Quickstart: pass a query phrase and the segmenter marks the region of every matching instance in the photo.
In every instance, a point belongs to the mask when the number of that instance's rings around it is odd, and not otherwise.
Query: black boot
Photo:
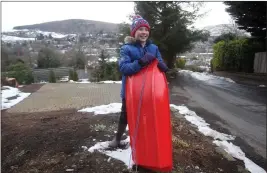
[[[120,142],[123,135],[126,129],[127,125],[128,124],[119,123],[118,128],[118,130],[114,139],[109,143],[109,147],[111,148],[115,148],[119,147]]]
[[[121,139],[122,136],[126,129],[127,125],[127,117],[126,106],[126,102],[124,98],[122,101],[121,113],[118,124],[118,128],[115,138],[109,143],[109,147],[111,148],[115,148],[119,147],[119,146]]]

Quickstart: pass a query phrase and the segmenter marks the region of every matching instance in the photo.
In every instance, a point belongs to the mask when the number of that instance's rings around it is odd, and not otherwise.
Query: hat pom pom
[[[141,18],[143,18],[139,15],[135,15],[133,18],[133,20],[135,20]]]

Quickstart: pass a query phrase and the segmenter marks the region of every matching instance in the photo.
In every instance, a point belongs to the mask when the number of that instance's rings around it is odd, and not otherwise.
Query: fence
[[[49,74],[51,70],[54,71],[56,78],[61,78],[65,76],[69,76],[69,70],[74,70],[74,68],[68,67],[59,67],[61,68],[56,68],[40,69],[35,69],[33,70],[34,82],[47,81],[49,80]]]
[[[266,57],[267,52],[257,52],[259,53],[255,53],[254,64],[254,73],[267,73],[267,55]]]

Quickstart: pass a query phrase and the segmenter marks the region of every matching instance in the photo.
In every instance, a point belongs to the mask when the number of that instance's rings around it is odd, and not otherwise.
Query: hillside
[[[34,29],[43,31],[54,32],[69,34],[70,33],[81,33],[94,32],[98,32],[102,30],[105,32],[116,32],[118,28],[118,24],[90,20],[76,19],[68,19],[70,20],[55,21],[31,25],[17,26],[12,29],[20,30],[25,29],[33,30]]]
[[[230,24],[220,24],[218,25],[213,25],[207,26],[200,29],[206,30],[210,32],[210,36],[206,42],[201,42],[201,41],[194,43],[194,49],[193,49],[189,52],[200,53],[210,53],[213,51],[212,48],[214,39],[224,33],[228,33],[229,32],[237,34],[239,36],[245,36],[249,37],[251,35],[243,30],[238,29],[237,26]]]
[[[230,24],[221,24],[217,25],[213,25],[207,26],[201,29],[209,31],[211,36],[214,37],[216,37],[222,34],[222,33],[226,33],[230,32],[232,33],[236,33],[237,35],[244,36],[244,35],[249,36],[250,34],[243,30],[238,29],[237,26]]]

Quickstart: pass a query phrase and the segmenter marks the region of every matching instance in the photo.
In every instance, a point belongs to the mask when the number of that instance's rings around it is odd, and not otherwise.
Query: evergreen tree
[[[107,55],[105,55],[105,51],[103,50],[102,49],[99,60],[98,61],[99,67],[98,71],[100,79],[104,79],[106,75],[105,76],[107,69]]]
[[[56,78],[55,74],[53,70],[50,70],[49,77],[49,83],[56,83]]]
[[[35,81],[34,80],[34,79],[31,68],[25,64],[20,62],[15,63],[17,64],[10,64],[7,69],[7,77],[17,78],[16,79],[19,84],[30,84]]]
[[[256,38],[257,38],[265,43],[266,33],[266,11],[267,7],[266,5],[267,3],[263,1],[228,1],[223,3],[227,5],[226,11],[234,18],[235,22],[239,25],[239,29],[243,29],[252,34],[250,35]]]
[[[69,80],[73,80],[74,79],[74,75],[73,70],[69,70]]]
[[[124,43],[124,39],[126,36],[130,36],[130,25],[126,23],[123,23],[119,24],[119,34],[120,34],[118,38],[118,42]]]
[[[78,80],[78,75],[76,71],[77,70],[74,70],[73,75],[73,81],[78,81],[79,79]]]
[[[78,51],[76,54],[75,61],[75,66],[74,67],[78,69],[84,69],[85,65],[85,56],[83,52],[82,51]]]
[[[108,80],[119,80],[121,79],[121,75],[119,71],[118,63],[116,62],[108,62],[107,60],[109,57],[110,56],[106,54],[104,50],[102,50],[98,61],[98,66],[93,70],[92,75],[93,78],[89,80],[93,81]]]
[[[2,47],[1,54],[1,72],[6,71],[6,70],[10,63],[9,54],[8,56],[8,51]]]
[[[192,43],[200,40],[204,41],[205,39],[206,41],[209,34],[203,31],[190,27],[193,23],[199,16],[197,14],[201,6],[201,3],[189,2],[171,1],[163,1],[159,2],[155,1],[151,2],[140,1],[135,3],[135,13],[140,15],[150,23],[151,29],[150,35],[154,43],[158,45],[161,52],[162,56],[166,61],[169,68],[173,68],[177,54],[182,53],[188,51],[194,47]],[[186,10],[183,6],[185,4],[190,6],[192,3],[193,11]]]

